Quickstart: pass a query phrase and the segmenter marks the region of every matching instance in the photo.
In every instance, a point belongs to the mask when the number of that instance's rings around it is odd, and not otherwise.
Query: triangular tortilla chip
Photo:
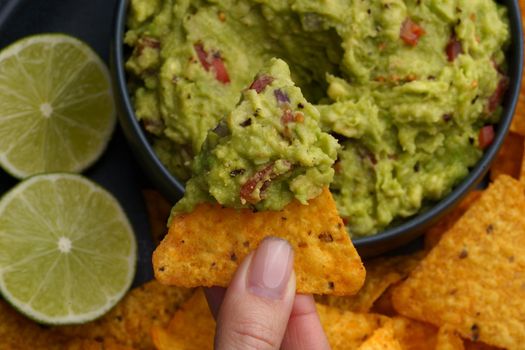
[[[365,271],[360,258],[352,244],[341,219],[338,215],[334,200],[326,187],[321,195],[311,200],[307,206],[295,201],[289,204],[281,211],[254,212],[244,209],[221,208],[219,205],[205,204],[198,205],[192,213],[175,215],[168,234],[154,253],[153,260],[155,276],[161,283],[186,287],[207,286],[227,286],[239,264],[249,252],[255,249],[261,240],[267,236],[281,237],[289,241],[295,252],[295,268],[297,292],[302,293],[353,295],[362,287],[365,276]]]
[[[479,340],[488,344],[511,349],[522,349],[525,340],[525,186],[508,176],[502,175],[495,181],[445,235],[407,280],[394,290],[393,297],[394,307],[403,315],[432,323],[439,326],[447,324],[467,339]]]

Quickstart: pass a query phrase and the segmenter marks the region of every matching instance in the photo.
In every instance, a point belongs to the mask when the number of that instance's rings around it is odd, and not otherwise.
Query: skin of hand
[[[230,285],[227,289],[215,287],[205,290],[210,309],[217,322],[214,344],[215,350],[272,350],[276,349],[291,350],[329,350],[330,348],[317,313],[314,300],[311,295],[295,294],[295,274],[293,270],[294,253],[292,248],[288,242],[279,238],[269,237],[262,241],[258,248],[244,259],[235,274]]]

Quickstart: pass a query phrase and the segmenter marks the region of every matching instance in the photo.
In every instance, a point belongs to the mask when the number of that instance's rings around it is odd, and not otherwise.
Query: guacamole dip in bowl
[[[315,111],[320,129],[338,140],[337,156],[332,166],[323,173],[304,178],[305,187],[318,176],[331,177],[330,189],[355,244],[363,254],[378,253],[406,242],[421,232],[465,195],[483,177],[508,130],[520,85],[522,55],[519,11],[516,1],[473,0],[441,1],[333,1],[328,3],[302,0],[283,2],[246,0],[218,1],[133,0],[119,3],[115,30],[114,67],[122,107],[121,120],[127,136],[144,167],[164,193],[175,201],[179,199],[208,134],[237,106],[242,92],[262,82],[254,77],[269,60],[277,57],[288,64],[292,81]],[[220,158],[226,165],[217,179],[241,171],[237,176],[247,182],[283,155],[288,145],[266,138],[267,143],[274,145],[243,169],[228,169],[228,157]],[[281,205],[286,205],[290,191],[277,176],[264,189]],[[248,133],[232,155],[251,147],[261,135]],[[232,186],[213,198],[233,198],[238,195]],[[278,174],[287,177],[296,164],[290,161],[288,171]],[[309,154],[305,142],[300,152]]]

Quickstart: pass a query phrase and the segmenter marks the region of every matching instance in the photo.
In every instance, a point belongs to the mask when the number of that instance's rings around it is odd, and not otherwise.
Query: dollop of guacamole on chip
[[[281,59],[271,59],[268,63],[257,75],[251,85],[243,91],[241,100],[235,109],[213,129],[209,132],[201,151],[196,157],[193,163],[193,177],[187,182],[185,196],[174,208],[175,212],[192,210],[197,203],[215,201],[227,207],[240,208],[248,207],[258,210],[280,210],[295,198],[304,204],[321,193],[322,189],[332,183],[334,172],[333,165],[337,157],[338,144],[335,138],[321,130],[319,122],[320,118],[318,110],[306,100],[291,79],[288,65]]]
[[[226,115],[247,114],[249,107],[236,107],[241,92],[252,84],[254,75],[274,56],[288,63],[292,80],[314,108],[308,107],[312,116],[319,111],[321,129],[334,136],[340,144],[330,189],[352,236],[372,235],[418,213],[446,196],[469,172],[493,140],[493,124],[498,122],[501,112],[500,104],[508,84],[504,52],[510,37],[506,8],[492,0],[369,0],[338,0],[324,1],[302,0],[273,1],[267,0],[132,0],[125,42],[134,49],[126,64],[137,117],[153,138],[153,145],[161,161],[181,180],[189,180],[193,170],[208,167],[198,155],[204,143],[208,154],[213,151],[213,134],[205,141],[208,134]],[[250,136],[239,149],[249,149],[260,142],[261,154],[255,152],[221,158],[226,165],[234,164],[239,173],[233,178],[228,171],[214,176],[213,185],[198,185],[210,194],[195,196],[202,200],[213,198],[226,205],[239,206],[252,205],[259,209],[276,209],[293,197],[303,200],[318,191],[317,185],[331,177],[331,173],[305,172],[301,181],[291,182],[300,166],[289,164],[284,152],[273,150],[275,157],[266,156],[267,149],[284,142],[278,114],[271,137]],[[253,176],[257,185],[247,198],[239,197],[242,184]],[[273,102],[272,96],[244,92],[244,103],[256,97]],[[195,193],[196,179],[188,184],[188,192]],[[229,122],[227,128],[241,128]],[[272,186],[263,185],[270,178]]]

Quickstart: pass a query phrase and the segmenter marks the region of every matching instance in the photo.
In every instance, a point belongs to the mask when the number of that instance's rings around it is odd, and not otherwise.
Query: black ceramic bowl
[[[482,181],[488,170],[491,163],[502,144],[510,126],[520,90],[523,59],[523,37],[520,12],[518,0],[500,0],[508,9],[510,19],[511,39],[511,44],[507,52],[507,59],[509,70],[510,84],[503,102],[504,111],[500,122],[496,127],[496,135],[493,143],[485,152],[482,158],[465,179],[447,196],[428,210],[408,219],[398,226],[392,227],[371,237],[357,238],[352,241],[362,256],[371,256],[380,254],[405,244],[419,236],[442,216],[452,209],[465,195]],[[119,111],[118,115],[121,125],[135,155],[143,169],[161,192],[174,202],[181,198],[184,191],[184,184],[175,178],[158,159],[141,126],[136,119],[127,87],[124,65],[125,59],[123,39],[125,28],[128,0],[119,0],[117,4],[111,55],[111,64],[114,85]]]

